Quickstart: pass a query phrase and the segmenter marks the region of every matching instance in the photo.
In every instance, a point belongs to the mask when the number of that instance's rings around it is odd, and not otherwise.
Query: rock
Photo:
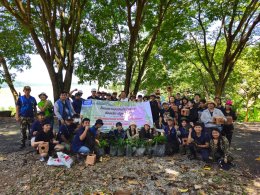
[[[202,188],[202,186],[200,185],[195,184],[194,187],[195,190],[197,190]]]

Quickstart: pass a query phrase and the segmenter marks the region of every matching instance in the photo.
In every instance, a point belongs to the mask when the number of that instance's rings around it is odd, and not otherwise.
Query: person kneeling
[[[218,162],[220,167],[227,170],[231,167],[233,159],[229,150],[229,142],[226,137],[222,136],[219,130],[220,129],[215,128],[213,129],[212,130],[212,138],[210,141],[210,157],[208,158],[214,162]]]
[[[60,151],[64,149],[64,148],[62,145],[58,144],[59,142],[54,140],[54,136],[52,131],[51,130],[51,126],[50,122],[45,122],[42,127],[43,127],[43,129],[37,133],[36,137],[35,138],[35,142],[32,143],[32,147],[36,148],[39,151],[40,155],[40,161],[44,161],[46,159],[43,159],[49,155],[51,155],[54,150],[56,151]],[[47,144],[44,143],[49,143]]]
[[[189,129],[188,142],[191,154],[189,156],[190,160],[195,159],[197,158],[197,154],[200,154],[202,158],[203,161],[208,162],[209,160],[209,138],[205,133],[203,130],[203,127],[201,123],[195,123],[194,126],[194,132],[191,128]]]

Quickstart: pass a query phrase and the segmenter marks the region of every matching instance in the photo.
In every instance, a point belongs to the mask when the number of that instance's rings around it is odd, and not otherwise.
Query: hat
[[[116,125],[116,127],[121,126],[122,126],[122,123],[121,122],[117,122]]]
[[[210,104],[214,104],[214,106],[216,106],[216,102],[212,100],[208,100],[206,103],[207,105]]]
[[[152,96],[155,97],[157,96],[153,93],[153,94],[150,95],[151,98]]]
[[[168,116],[167,121],[169,120],[173,120],[171,121],[175,120],[171,117],[169,117]]]
[[[129,126],[133,126],[131,125],[137,126],[135,122],[133,121],[131,122],[130,122]]]
[[[44,95],[47,99],[48,98],[47,94],[45,92],[41,92],[38,96],[40,99],[40,96]]]
[[[227,100],[226,103],[226,105],[228,105],[232,106],[233,104],[232,100]]]
[[[75,96],[81,96],[83,94],[81,93],[76,93]]]
[[[91,91],[92,92],[96,92],[97,91],[96,88],[92,88]]]
[[[147,125],[150,127],[149,121],[146,121],[144,124],[144,126]]]
[[[24,86],[23,90],[31,90],[31,87],[29,86]]]
[[[83,94],[83,91],[82,90],[78,90],[78,93]]]
[[[101,119],[97,119],[95,125],[99,124],[102,125],[104,124],[102,120]]]

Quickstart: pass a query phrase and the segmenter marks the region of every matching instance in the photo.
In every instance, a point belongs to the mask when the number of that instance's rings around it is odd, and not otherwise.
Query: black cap
[[[40,115],[45,116],[45,113],[43,112],[38,112],[37,115],[38,117]]]
[[[116,124],[116,128],[118,126],[122,126],[122,123],[121,122],[117,122]]]
[[[102,125],[103,125],[103,121],[101,119],[97,119],[95,125],[99,124]]]

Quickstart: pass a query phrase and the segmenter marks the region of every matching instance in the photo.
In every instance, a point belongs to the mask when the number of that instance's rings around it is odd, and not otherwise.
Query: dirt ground
[[[210,170],[205,170],[203,162],[195,160],[191,161],[184,155],[177,155],[170,157],[113,157],[105,156],[102,163],[98,163],[94,166],[85,167],[84,162],[75,163],[71,168],[46,166],[46,162],[40,162],[38,157],[32,148],[27,146],[25,150],[19,150],[19,126],[13,118],[0,118],[0,194],[106,194],[122,194],[122,192],[126,192],[134,194],[233,194],[260,194],[260,161],[255,159],[260,157],[260,123],[246,123],[236,124],[236,130],[234,134],[232,146],[232,152],[235,158],[236,167],[228,171],[224,171],[213,165]]]

